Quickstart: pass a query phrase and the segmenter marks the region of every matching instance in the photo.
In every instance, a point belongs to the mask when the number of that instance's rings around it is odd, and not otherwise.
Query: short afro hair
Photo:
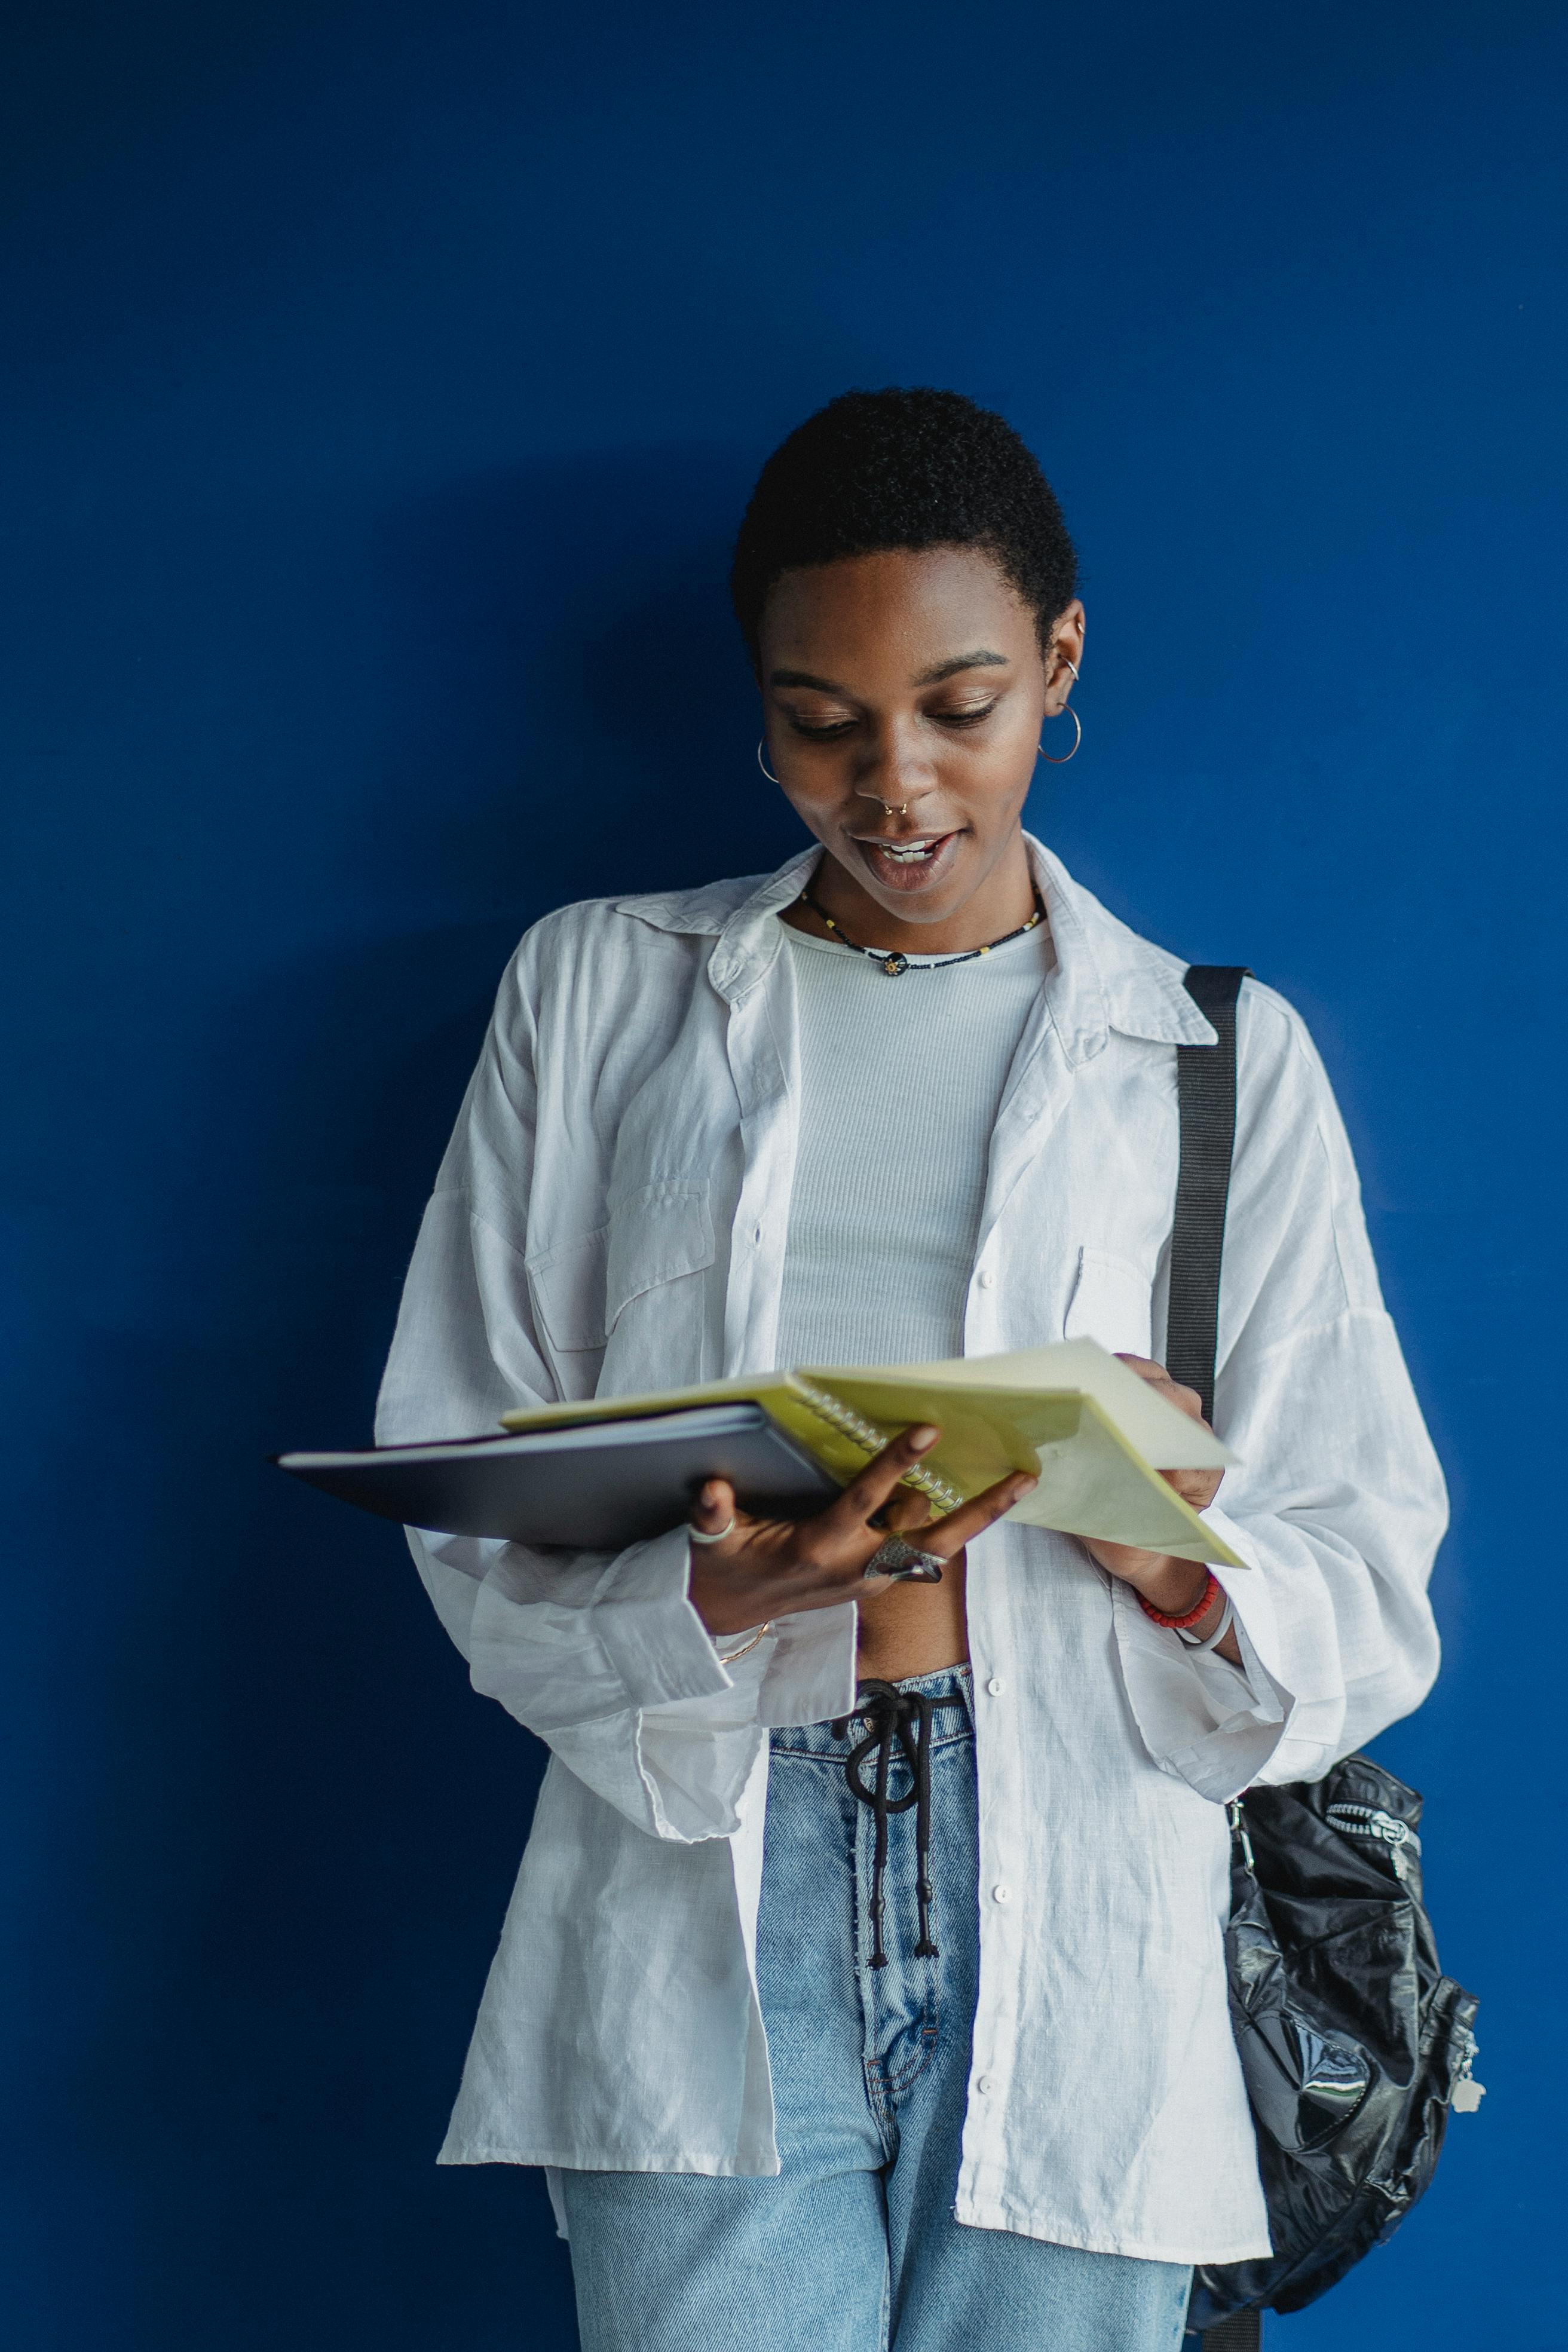
[[[845,393],[803,422],[776,449],[763,467],[738,534],[731,576],[731,599],[755,663],[767,594],[784,572],[869,553],[950,545],[984,549],[1034,614],[1042,647],[1048,650],[1054,627],[1076,593],[1078,562],[1058,501],[1034,456],[1005,418],[949,390],[893,388]]]

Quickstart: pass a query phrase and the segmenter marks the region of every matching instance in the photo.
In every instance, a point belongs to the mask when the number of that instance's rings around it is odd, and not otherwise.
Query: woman
[[[1225,1572],[1009,1523],[1017,1480],[934,1524],[899,1483],[935,1433],[907,1431],[832,1507],[801,1524],[759,1523],[715,1480],[685,1528],[611,1559],[411,1534],[422,1577],[474,1680],[550,1745],[551,1762],[442,2159],[545,2165],[572,2250],[586,2352],[1154,2351],[1179,2342],[1192,2266],[1268,2250],[1252,2129],[1226,2012],[1227,1800],[1254,1780],[1310,1778],[1421,1700],[1436,1667],[1424,1582],[1445,1520],[1441,1482],[1378,1291],[1343,1129],[1302,1024],[1268,989],[1247,983],[1238,1008],[1239,1118],[1227,1234],[1215,1423],[1239,1462],[1211,1519],[1249,1568]],[[1003,421],[950,393],[847,394],[799,428],[765,467],[739,537],[732,592],[763,690],[763,760],[814,841],[775,876],[568,908],[534,927],[511,964],[417,1247],[381,1403],[384,1442],[472,1432],[518,1404],[640,1391],[778,1364],[927,1360],[1090,1334],[1168,1388],[1157,1360],[1178,1154],[1173,1047],[1213,1041],[1172,957],[1119,924],[1019,824],[1043,730],[1067,751],[1085,634],[1069,539],[1037,464]],[[879,1751],[900,1811],[872,1807]],[[1184,1473],[1182,1490],[1204,1507],[1217,1481]]]

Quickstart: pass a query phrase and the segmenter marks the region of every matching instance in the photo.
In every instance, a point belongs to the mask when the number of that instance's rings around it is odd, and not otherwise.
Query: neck
[[[813,896],[852,940],[860,945],[895,950],[915,957],[935,957],[984,947],[1026,922],[1035,908],[1035,883],[1022,831],[1016,832],[1002,856],[962,904],[935,917],[916,910],[892,912],[830,853],[824,853],[807,884]],[[798,903],[784,912],[783,919],[816,936],[830,936],[813,909]]]

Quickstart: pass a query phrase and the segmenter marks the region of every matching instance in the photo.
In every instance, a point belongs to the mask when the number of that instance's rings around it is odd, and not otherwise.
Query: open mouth
[[[908,844],[868,844],[880,849],[881,854],[901,864],[914,864],[926,861],[934,855],[946,836],[938,835]]]
[[[886,886],[908,888],[928,880],[946,861],[946,856],[959,836],[949,831],[890,840],[871,836],[853,836],[864,862],[875,877]]]

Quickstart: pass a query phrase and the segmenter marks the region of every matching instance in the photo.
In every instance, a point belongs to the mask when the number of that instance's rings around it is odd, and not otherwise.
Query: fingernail
[[[1021,1499],[1035,1489],[1039,1482],[1036,1475],[1026,1474],[1014,1481],[1013,1491],[1014,1500]]]
[[[908,1433],[908,1442],[911,1450],[917,1453],[922,1453],[928,1450],[937,1442],[940,1433],[936,1426],[923,1425],[911,1429]]]

